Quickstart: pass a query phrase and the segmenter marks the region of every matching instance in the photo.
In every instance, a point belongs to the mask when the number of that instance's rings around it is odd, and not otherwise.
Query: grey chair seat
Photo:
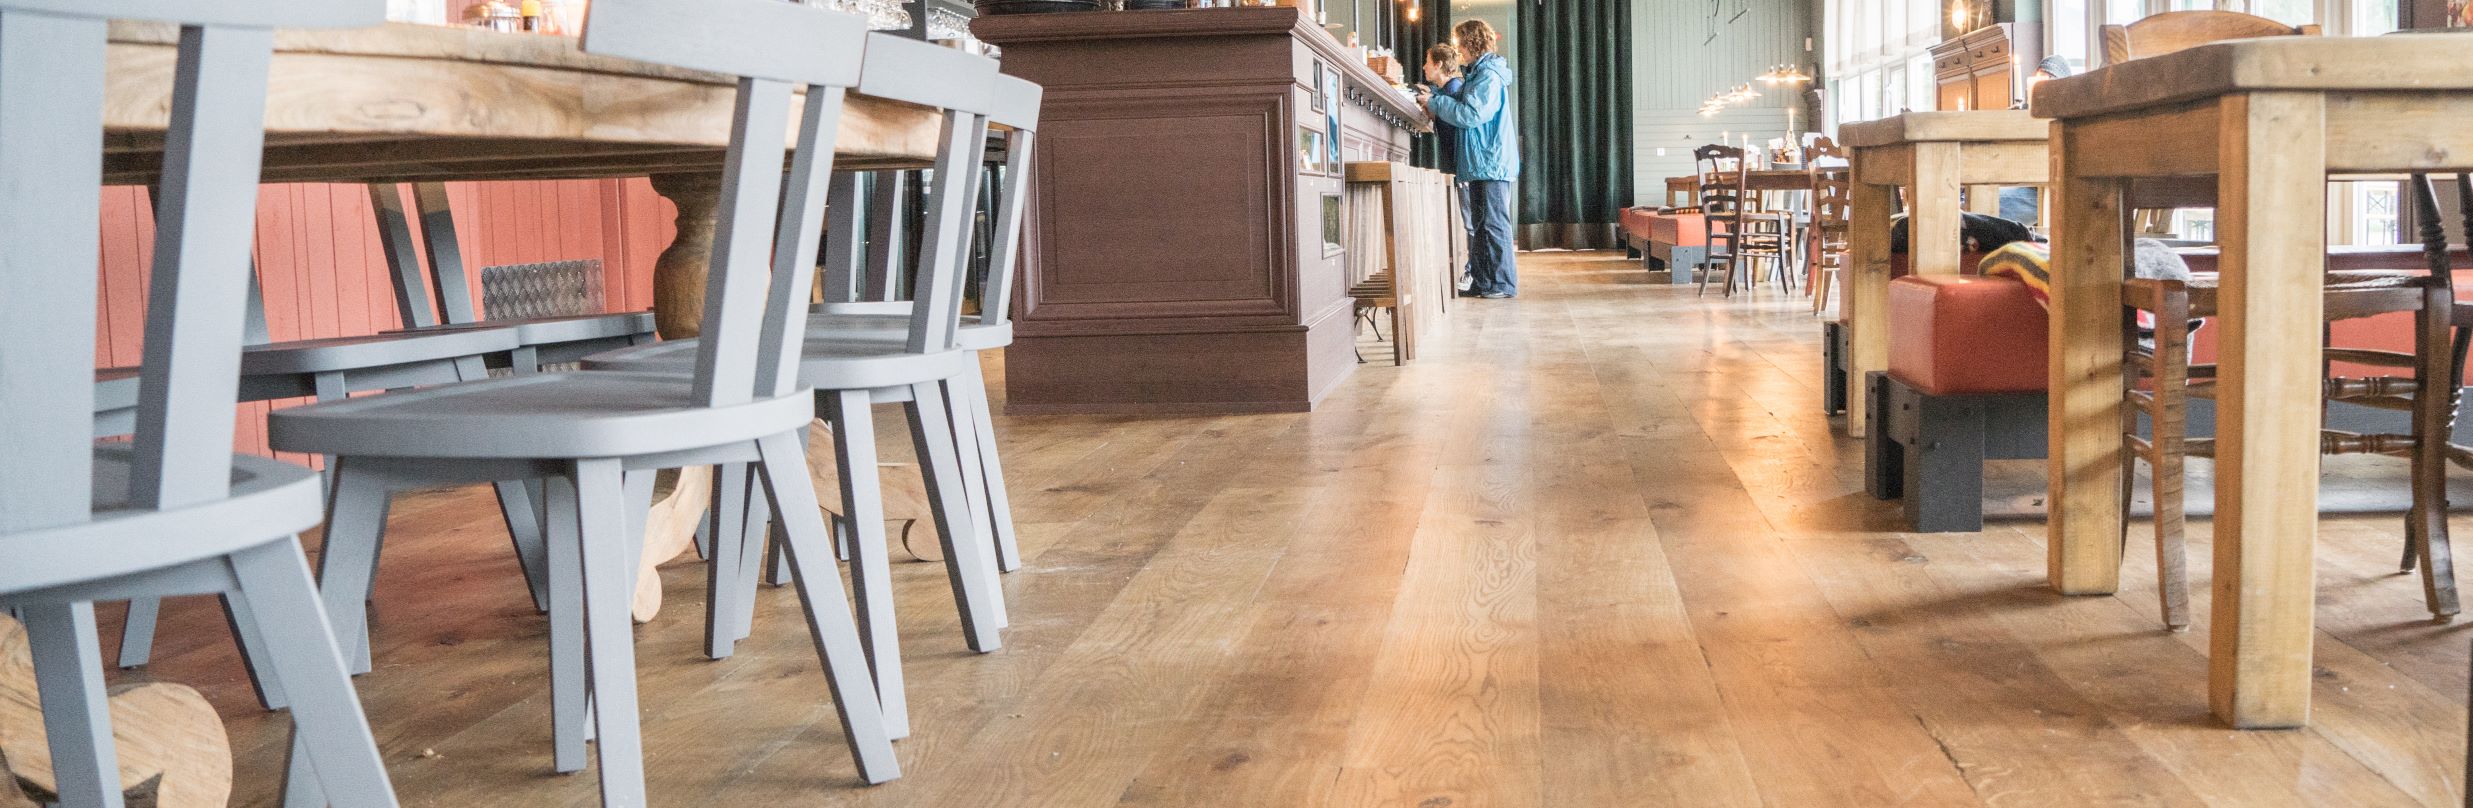
[[[445,324],[384,332],[388,334],[414,334],[449,333],[507,327],[515,331],[518,346],[527,347],[610,339],[620,339],[651,333],[654,329],[654,315],[650,312],[626,312],[620,313],[489,320],[477,323]]]
[[[517,330],[508,328],[462,330],[421,335],[385,334],[280,342],[246,347],[241,366],[243,375],[306,374],[361,370],[394,365],[444,361],[519,348]]]
[[[94,517],[90,522],[0,536],[0,556],[11,560],[0,568],[0,591],[20,593],[110,578],[225,555],[310,528],[322,519],[323,501],[318,473],[303,467],[266,458],[236,454],[232,459],[230,496],[183,508],[130,508],[127,491],[136,449],[132,443],[98,444],[94,450]],[[46,547],[76,547],[77,553],[45,552]]]
[[[809,315],[809,331],[810,335],[829,334],[836,340],[854,342],[898,342],[907,338],[908,316],[907,309],[895,312],[854,312],[845,307],[907,304],[826,304],[825,311]],[[984,324],[978,315],[963,315],[957,333],[957,343],[963,351],[980,351],[998,349],[1010,345],[1013,340],[1012,322],[1008,320]]]
[[[497,458],[501,459],[644,456],[753,440],[798,429],[811,421],[813,404],[806,391],[715,408],[701,404],[680,374],[595,372],[538,374],[397,392],[285,409],[269,415],[271,443],[288,451],[360,457]]]
[[[979,371],[975,352],[964,348],[917,355],[906,351],[901,340],[895,337],[882,342],[836,339],[810,326],[810,336],[804,343],[798,372],[802,385],[835,389],[865,389],[895,387],[939,381]],[[586,358],[584,366],[591,371],[634,371],[675,375],[692,371],[699,343],[696,339],[669,341],[614,350]]]

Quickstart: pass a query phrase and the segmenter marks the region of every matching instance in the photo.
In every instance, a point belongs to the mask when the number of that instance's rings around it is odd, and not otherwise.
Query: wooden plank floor
[[[687,562],[665,568],[669,611],[638,631],[651,788],[659,804],[942,806],[1626,806],[2137,805],[2446,806],[2461,800],[2468,637],[2464,626],[2429,623],[2415,578],[2394,574],[2401,519],[2384,515],[2328,517],[2321,550],[2315,727],[2300,731],[2235,733],[2210,721],[2203,693],[2209,531],[2193,524],[2194,632],[2160,631],[2145,526],[2135,525],[2122,595],[2065,599],[2044,590],[2042,523],[2008,519],[1979,534],[1898,533],[1894,507],[1861,494],[1861,451],[1817,413],[1818,323],[1803,300],[1765,291],[1727,301],[1654,282],[1617,254],[1533,254],[1519,300],[1463,302],[1410,368],[1366,364],[1313,415],[1006,418],[1001,427],[1029,567],[1006,578],[1013,624],[1001,653],[968,654],[938,565],[912,562],[896,569],[916,734],[898,744],[906,777],[881,787],[858,785],[789,592],[767,589],[755,634],[726,662],[699,658],[702,572]],[[416,495],[400,503],[378,593],[377,670],[359,682],[407,805],[589,806],[593,780],[550,774],[543,622],[527,604],[488,498],[478,489]],[[210,601],[173,603],[154,677],[201,685],[231,719],[246,805],[271,802],[284,722],[253,709]],[[2402,470],[2371,459],[2330,472],[2401,488]],[[2039,486],[2040,461],[1999,465],[1996,487]]]

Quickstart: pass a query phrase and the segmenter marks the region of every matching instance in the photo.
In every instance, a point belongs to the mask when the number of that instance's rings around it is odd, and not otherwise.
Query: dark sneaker
[[[1481,293],[1473,289],[1459,289],[1456,295],[1460,297],[1471,298],[1480,297]]]
[[[1496,291],[1494,292],[1486,292],[1477,296],[1483,299],[1509,299],[1515,296],[1510,293]]]

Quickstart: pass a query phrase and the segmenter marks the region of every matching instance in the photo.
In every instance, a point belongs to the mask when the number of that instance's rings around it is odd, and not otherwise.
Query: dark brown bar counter
[[[1304,412],[1355,369],[1354,334],[1342,253],[1325,242],[1325,203],[1343,198],[1344,161],[1406,160],[1410,134],[1427,128],[1424,113],[1294,7],[994,15],[974,22],[975,35],[1003,49],[1004,71],[1044,84],[1046,96],[1037,149],[1039,185],[1031,199],[1014,343],[1007,351],[1007,410],[1015,413]],[[1329,109],[1338,110],[1340,146],[1307,149],[1328,136]]]

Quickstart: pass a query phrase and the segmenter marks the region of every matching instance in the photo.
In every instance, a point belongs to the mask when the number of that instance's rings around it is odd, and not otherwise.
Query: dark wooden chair
[[[1710,144],[1697,148],[1694,154],[1700,180],[1698,198],[1707,249],[1696,295],[1703,294],[1713,275],[1723,266],[1722,296],[1730,296],[1735,291],[1745,259],[1783,260],[1786,222],[1784,215],[1758,211],[1746,192],[1744,150],[1722,144]],[[1754,285],[1749,279],[1744,286]]]
[[[2140,58],[2148,58],[2218,41],[2275,36],[2301,35],[2308,36],[2321,34],[2318,25],[2291,26],[2269,18],[2233,11],[2211,10],[2171,11],[2149,16],[2125,25],[2104,25],[2098,30],[2105,64],[2109,65]]]
[[[1805,160],[1811,188],[1811,222],[1806,235],[1812,269],[1810,276],[1814,314],[1821,314],[1827,310],[1836,286],[1842,276],[1851,225],[1851,174],[1843,162],[1844,152],[1825,136],[1805,149]],[[1825,159],[1834,159],[1838,164],[1824,167],[1820,164]]]
[[[2448,619],[2460,611],[2449,548],[2445,468],[2450,459],[2473,465],[2473,453],[2449,445],[2473,318],[2458,317],[2446,234],[2428,175],[2416,175],[2409,185],[2420,195],[2426,270],[2333,270],[2326,275],[2324,317],[2329,322],[2407,311],[2415,315],[2417,340],[2412,352],[2329,347],[2326,360],[2409,371],[2409,375],[2326,376],[2323,399],[2410,413],[2410,430],[2404,434],[2364,434],[2329,429],[2322,432],[2322,454],[2377,454],[2408,458],[2412,463],[2412,505],[2407,520],[2403,570],[2422,569],[2427,606],[2435,618]],[[2153,313],[2153,339],[2128,339],[2122,421],[2128,463],[2142,458],[2151,464],[2161,608],[2167,627],[2178,630],[2189,624],[2184,538],[2183,457],[2213,457],[2214,440],[2185,436],[2190,397],[2212,397],[2217,368],[2188,362],[2192,320],[2216,315],[2219,275],[2205,272],[2188,282],[2136,278],[2124,284],[2125,326],[2137,333],[2136,313]],[[2463,200],[2473,204],[2473,189],[2458,177]],[[2139,435],[2139,415],[2148,417],[2148,435]]]

